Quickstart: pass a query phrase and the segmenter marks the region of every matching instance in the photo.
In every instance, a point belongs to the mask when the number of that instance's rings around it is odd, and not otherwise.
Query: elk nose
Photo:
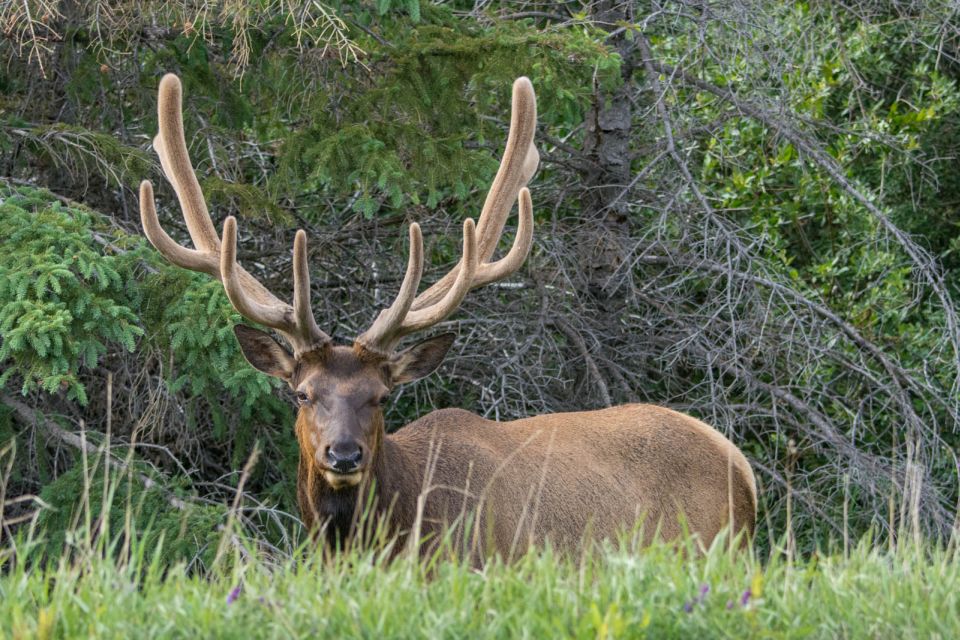
[[[341,445],[335,445],[327,448],[327,459],[332,469],[340,473],[352,473],[359,467],[362,457],[362,451],[356,443]]]

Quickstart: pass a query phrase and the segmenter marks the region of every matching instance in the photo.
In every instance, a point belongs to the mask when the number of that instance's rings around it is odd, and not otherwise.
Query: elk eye
[[[306,393],[302,391],[298,391],[296,394],[296,399],[298,404],[301,405],[306,404],[309,400],[309,399]]]

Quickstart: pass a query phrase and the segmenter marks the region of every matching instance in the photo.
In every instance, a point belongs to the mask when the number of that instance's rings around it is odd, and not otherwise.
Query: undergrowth
[[[264,543],[243,526],[235,510],[208,509],[205,521],[197,512],[173,508],[166,493],[146,492],[159,502],[146,509],[132,502],[123,486],[135,480],[135,472],[104,475],[94,459],[60,489],[70,494],[75,506],[21,528],[0,550],[0,629],[16,638],[126,637],[186,637],[515,638],[776,637],[950,638],[960,636],[960,569],[954,544],[922,540],[915,529],[881,545],[868,536],[851,545],[832,544],[813,554],[795,557],[785,535],[766,553],[731,545],[723,534],[703,553],[692,540],[640,548],[638,535],[590,547],[577,557],[558,555],[549,548],[535,550],[508,564],[495,557],[477,568],[457,557],[442,545],[431,557],[420,558],[388,540],[372,548],[352,548],[336,555],[321,552],[307,536],[294,536],[285,548]],[[166,515],[142,521],[143,513]]]
[[[681,553],[664,545],[639,551],[610,546],[576,560],[555,557],[549,550],[530,554],[510,565],[495,561],[478,571],[455,560],[438,561],[430,566],[404,558],[388,563],[378,553],[355,551],[329,560],[306,550],[282,561],[259,556],[250,542],[234,551],[233,559],[203,575],[188,572],[183,562],[167,569],[160,560],[163,546],[138,542],[125,562],[93,552],[35,571],[7,555],[0,583],[0,626],[18,637],[253,637],[454,638],[831,637],[957,637],[960,632],[960,567],[952,553],[929,547],[906,546],[893,551],[874,547],[866,538],[845,557],[838,552],[788,562],[781,554],[761,561],[751,552],[729,553],[721,543],[703,555]]]

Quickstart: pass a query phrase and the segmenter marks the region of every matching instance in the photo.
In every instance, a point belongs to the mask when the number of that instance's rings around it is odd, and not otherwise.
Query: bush
[[[142,237],[128,235],[110,225],[106,217],[41,189],[1,186],[0,199],[0,385],[17,385],[22,394],[48,393],[66,422],[92,419],[94,428],[104,426],[104,377],[128,358],[145,361],[131,371],[119,370],[116,381],[119,393],[133,395],[115,409],[114,438],[138,440],[137,431],[149,430],[152,444],[161,445],[168,455],[150,459],[162,472],[176,470],[174,483],[187,490],[204,476],[186,477],[180,472],[188,466],[203,469],[210,451],[226,450],[233,466],[241,467],[259,439],[272,439],[279,427],[284,434],[291,416],[286,402],[274,393],[276,383],[247,366],[231,330],[240,320],[217,281],[173,267],[160,260]],[[71,456],[51,456],[31,429],[19,428],[9,419],[9,409],[0,403],[0,448],[16,440],[16,476],[7,479],[19,490],[42,486],[41,497],[56,508],[55,514],[40,519],[55,532],[74,510],[77,469]],[[279,444],[253,477],[252,488],[262,481],[269,486],[266,496],[292,506],[296,447],[293,438]],[[123,499],[142,503],[143,510],[156,518],[154,535],[169,535],[174,530],[167,526],[156,495],[133,488]],[[148,397],[157,393],[155,378],[159,383],[161,396],[175,399],[172,412]],[[152,362],[171,363],[157,379],[148,373]],[[91,403],[88,389],[95,388],[98,402]],[[27,465],[26,451],[36,451],[32,463]],[[231,480],[227,478],[220,490],[229,493]],[[49,544],[63,544],[62,536],[54,536]]]
[[[0,187],[0,330],[3,340],[0,350],[0,362],[8,361],[0,379],[0,388],[15,375],[22,379],[22,393],[39,388],[49,392],[66,391],[68,397],[86,405],[87,395],[79,374],[81,368],[94,369],[112,342],[132,353],[137,340],[144,332],[135,310],[139,307],[141,287],[134,272],[142,256],[129,252],[115,254],[101,244],[105,225],[100,217],[83,208],[65,206],[48,193],[29,188]]]

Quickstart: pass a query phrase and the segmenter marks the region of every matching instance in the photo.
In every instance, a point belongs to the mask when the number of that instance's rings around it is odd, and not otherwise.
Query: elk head
[[[394,303],[380,312],[373,324],[349,345],[338,345],[319,328],[311,311],[307,240],[304,230],[297,231],[293,247],[293,305],[281,301],[237,263],[237,222],[231,215],[224,221],[222,239],[215,231],[185,145],[179,78],[169,73],[159,83],[159,134],[153,141],[165,175],[175,190],[194,249],[179,245],[160,227],[150,181],[140,183],[141,219],[147,238],[168,261],[183,268],[206,273],[220,280],[231,303],[243,317],[276,331],[285,340],[287,347],[263,331],[241,324],[233,328],[245,358],[258,370],[286,381],[294,392],[298,404],[297,435],[301,448],[301,465],[305,461],[335,490],[357,485],[372,468],[379,453],[384,431],[382,407],[394,386],[424,377],[439,365],[453,341],[453,333],[433,337],[401,351],[395,350],[402,337],[427,329],[453,314],[469,290],[506,277],[520,268],[532,245],[532,205],[526,185],[538,166],[539,156],[533,144],[536,116],[535,96],[530,81],[523,77],[514,82],[510,131],[501,165],[488,194],[477,225],[470,218],[463,222],[463,257],[450,272],[417,296],[424,265],[422,236],[418,223],[409,226],[409,256],[405,275]],[[519,197],[519,223],[514,245],[501,260],[490,262],[513,204]]]

